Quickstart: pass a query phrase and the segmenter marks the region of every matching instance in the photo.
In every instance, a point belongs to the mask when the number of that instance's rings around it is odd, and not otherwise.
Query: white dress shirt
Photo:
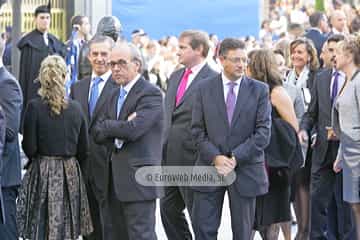
[[[205,65],[206,63],[206,61],[201,62],[200,64],[196,65],[191,68],[192,73],[190,74],[187,82],[186,89],[187,89],[198,74]]]
[[[345,74],[343,73],[344,72],[338,71],[340,75],[339,74],[338,81],[338,87],[336,95],[338,95],[343,86],[345,82]],[[334,82],[335,75],[334,77],[333,73],[334,74],[336,70],[334,69],[333,68],[332,74],[330,86],[330,98],[332,95],[332,90]]]

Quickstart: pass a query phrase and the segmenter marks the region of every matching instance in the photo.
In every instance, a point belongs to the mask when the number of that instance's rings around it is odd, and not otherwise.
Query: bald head
[[[340,10],[334,10],[334,11],[331,16],[331,23],[332,27],[336,29],[339,32],[343,32],[345,31],[346,23],[346,16],[344,12]]]
[[[142,65],[142,58],[140,52],[135,45],[125,42],[119,42],[121,43],[116,43],[111,53],[110,58],[110,64],[112,72],[112,76],[115,81],[120,85],[124,86],[135,78],[139,74],[141,73]]]

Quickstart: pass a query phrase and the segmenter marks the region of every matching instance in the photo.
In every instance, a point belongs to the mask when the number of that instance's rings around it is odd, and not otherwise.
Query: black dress
[[[78,103],[70,100],[66,109],[59,115],[52,114],[48,105],[38,98],[30,101],[25,114],[23,145],[24,152],[31,161],[20,188],[17,206],[17,218],[20,237],[27,239],[46,240],[76,239],[81,235],[88,235],[93,230],[87,196],[78,161],[86,161],[89,146],[86,119]]]
[[[292,159],[288,158],[285,159],[284,155],[279,152],[274,152],[279,150],[278,146],[272,145],[270,143],[269,147],[274,146],[274,149],[265,149],[265,159],[269,180],[269,190],[266,194],[256,197],[256,208],[254,228],[256,230],[262,230],[263,227],[276,223],[291,221],[290,198],[290,174],[292,163]],[[272,109],[272,119],[281,118],[274,107]],[[279,132],[272,131],[271,142],[274,138],[283,139],[281,136],[274,136],[274,134],[279,134]],[[278,158],[276,160],[269,156],[269,151]],[[286,145],[286,143],[282,144],[276,141],[276,145],[280,144],[282,146]],[[295,131],[293,129],[295,138],[297,137]],[[270,167],[272,166],[278,166],[276,167]]]

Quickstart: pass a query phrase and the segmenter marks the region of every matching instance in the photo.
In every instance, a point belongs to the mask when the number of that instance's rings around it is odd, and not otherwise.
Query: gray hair
[[[111,50],[115,45],[115,43],[113,39],[107,36],[100,35],[96,35],[89,41],[88,45],[90,50],[93,44],[102,43],[108,43],[110,47]]]

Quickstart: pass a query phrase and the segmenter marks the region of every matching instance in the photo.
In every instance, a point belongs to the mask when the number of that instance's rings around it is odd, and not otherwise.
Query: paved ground
[[[222,217],[221,225],[219,230],[218,239],[219,240],[230,240],[232,239],[231,228],[231,222],[228,201],[227,197],[226,196],[224,203]],[[167,240],[163,227],[161,223],[159,208],[157,206],[156,218],[157,222],[156,223],[156,230],[158,238],[158,240]],[[296,231],[296,227],[292,227],[292,239],[294,238]],[[255,237],[255,240],[261,240],[261,238],[257,233]],[[279,237],[279,240],[283,240],[283,236]]]

